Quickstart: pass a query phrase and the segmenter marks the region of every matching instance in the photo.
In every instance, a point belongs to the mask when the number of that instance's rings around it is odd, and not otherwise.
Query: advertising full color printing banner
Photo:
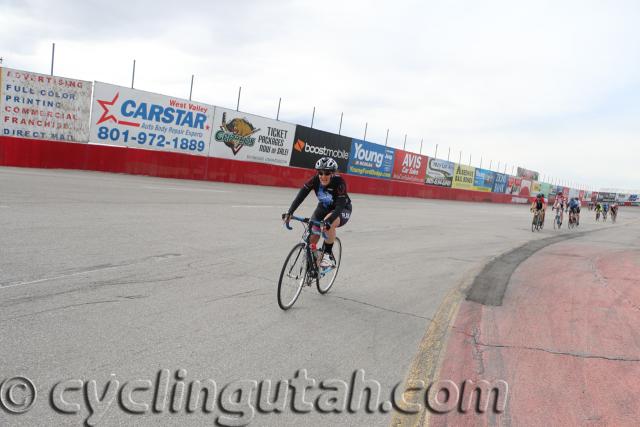
[[[452,186],[453,188],[475,190],[474,183],[475,167],[464,165],[459,164],[455,164],[455,169],[453,181]]]
[[[543,193],[545,197],[546,198],[548,198],[550,196],[551,190],[551,184],[547,183],[540,183],[540,188],[539,192]]]
[[[522,181],[522,179],[517,177],[511,176],[509,176],[508,183],[506,191],[507,194],[514,195],[519,195],[520,193],[520,189]]]
[[[427,184],[447,187],[451,187],[453,180],[455,165],[456,164],[452,162],[429,157],[427,164],[426,176],[425,183]]]
[[[351,143],[349,163],[348,164],[348,173],[365,176],[379,178],[391,178],[394,162],[394,149],[361,140],[353,139]]]
[[[91,82],[28,72],[9,68],[1,68],[0,73],[0,119],[2,127],[1,135],[35,139],[42,139],[86,143],[89,138],[89,118],[92,86]]]
[[[216,107],[213,123],[213,134],[209,156],[220,157],[230,159],[249,161],[288,166],[290,161],[292,146],[295,133],[295,125],[232,110]]]
[[[138,148],[197,155],[208,155],[212,129],[214,107],[163,95],[97,82],[94,86],[94,94],[91,121],[90,142],[95,143],[134,148]]]
[[[474,182],[474,186],[477,191],[491,192],[494,186],[496,177],[496,173],[490,170],[477,168],[475,171]]]
[[[508,182],[508,175],[500,173],[496,173],[496,175],[492,192],[499,193],[505,193]]]
[[[395,150],[395,160],[393,172],[393,179],[407,181],[417,183],[424,183],[426,174],[427,164],[429,159],[425,156],[418,154],[412,153],[402,150]]]
[[[524,168],[518,167],[517,170],[517,177],[518,177],[529,180],[530,181],[537,181],[539,178],[539,173],[534,171],[529,170]]]
[[[338,164],[340,172],[347,172],[349,163],[351,144],[351,138],[333,134],[331,133],[298,125],[296,129],[290,163],[290,166],[314,169],[317,160],[323,157],[332,157]]]

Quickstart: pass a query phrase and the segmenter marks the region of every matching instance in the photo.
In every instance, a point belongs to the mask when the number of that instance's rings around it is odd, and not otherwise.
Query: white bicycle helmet
[[[316,170],[327,170],[332,171],[334,172],[338,170],[338,166],[337,162],[333,159],[329,157],[322,157],[316,162],[315,167]]]

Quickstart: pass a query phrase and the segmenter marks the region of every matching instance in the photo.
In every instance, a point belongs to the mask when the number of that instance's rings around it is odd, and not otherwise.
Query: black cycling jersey
[[[318,208],[322,208],[332,212],[328,220],[331,224],[335,219],[339,217],[343,210],[352,210],[351,201],[347,193],[346,183],[342,177],[338,175],[333,175],[326,187],[322,186],[318,175],[315,175],[305,183],[294,200],[288,212],[290,215],[294,212],[304,200],[311,191],[313,189],[319,201]]]
[[[536,209],[539,210],[541,210],[543,207],[543,201],[541,200],[536,199],[535,201],[536,205]]]

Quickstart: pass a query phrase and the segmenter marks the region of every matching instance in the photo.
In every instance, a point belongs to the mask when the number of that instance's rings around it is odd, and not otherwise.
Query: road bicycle
[[[542,230],[543,226],[544,226],[542,218],[542,210],[535,210],[534,213],[531,229],[532,232],[538,231]]]
[[[336,279],[341,262],[342,248],[340,239],[336,237],[332,249],[332,259],[333,265],[325,268],[320,267],[320,263],[325,253],[321,250],[315,250],[310,241],[311,236],[318,235],[326,239],[326,234],[319,231],[321,222],[306,218],[291,216],[291,219],[303,223],[304,229],[301,241],[292,248],[285,260],[279,277],[277,297],[279,307],[283,310],[287,310],[292,307],[298,298],[304,286],[311,286],[315,283],[319,294],[326,294],[332,287]],[[287,229],[292,230],[288,223],[284,223]]]
[[[560,229],[562,225],[562,208],[551,208],[553,209],[551,210],[555,209],[556,212],[554,220],[554,229]]]

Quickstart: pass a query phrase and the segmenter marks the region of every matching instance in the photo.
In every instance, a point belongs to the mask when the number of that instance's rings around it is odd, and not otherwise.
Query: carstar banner
[[[413,182],[422,184],[425,180],[428,158],[418,154],[407,152],[403,150],[395,150],[395,162],[393,172],[393,179]]]
[[[474,186],[477,191],[491,192],[494,186],[495,181],[496,177],[496,173],[492,171],[484,169],[477,168],[475,171]]]
[[[43,139],[73,142],[87,142],[89,138],[89,117],[92,87],[91,82],[28,72],[9,68],[1,68],[0,73],[0,118],[2,129],[1,135],[37,139]]]
[[[139,148],[208,156],[215,107],[162,95],[103,83],[95,82],[90,137],[90,142],[134,148]]]
[[[455,171],[452,186],[453,188],[475,190],[474,183],[475,167],[459,164],[455,164]]]
[[[429,158],[427,163],[426,178],[425,183],[427,184],[447,187],[451,187],[454,175],[455,163],[434,158]]]
[[[492,192],[499,193],[505,193],[508,181],[508,175],[500,173],[496,173],[496,175]]]
[[[295,133],[295,125],[232,110],[216,107],[213,123],[213,136],[209,156],[265,163],[288,166],[290,161],[292,146]]]
[[[351,143],[350,156],[348,166],[348,173],[378,178],[391,178],[394,162],[394,149],[361,140],[353,139]]]
[[[322,157],[332,157],[338,164],[340,172],[347,172],[349,163],[351,144],[351,138],[333,134],[331,133],[298,125],[296,129],[290,163],[290,166],[314,169],[316,161]]]

